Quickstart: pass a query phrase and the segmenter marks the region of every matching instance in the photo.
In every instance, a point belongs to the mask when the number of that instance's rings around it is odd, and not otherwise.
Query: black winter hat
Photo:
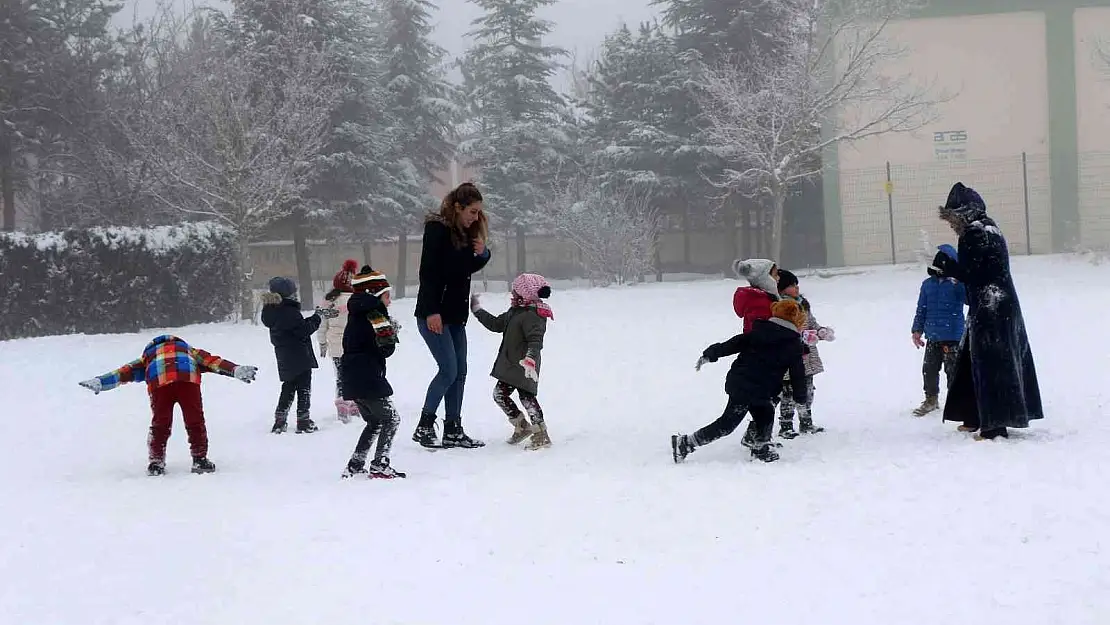
[[[789,287],[799,285],[799,281],[795,274],[787,270],[780,269],[778,272],[779,274],[779,279],[777,284],[777,288],[780,293]]]

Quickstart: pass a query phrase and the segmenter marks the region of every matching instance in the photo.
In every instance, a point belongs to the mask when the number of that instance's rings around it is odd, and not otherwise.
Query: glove
[[[922,333],[918,332],[914,332],[912,335],[912,339],[915,346],[919,349],[925,347],[926,343],[922,339]]]
[[[241,365],[234,368],[233,376],[237,379],[246,383],[250,383],[255,380],[255,378],[257,371],[257,367],[251,366]]]
[[[706,364],[710,363],[711,361],[703,355],[698,360],[695,367],[695,370],[698,371]]]
[[[81,386],[86,388],[97,394],[102,391],[102,384],[99,378],[91,378],[93,379],[86,380],[79,383]]]
[[[818,339],[831,342],[835,341],[835,332],[833,328],[829,327],[822,327],[817,331]]]
[[[471,311],[476,313],[477,311],[482,309],[479,296],[476,294],[472,294],[470,301],[470,305]]]
[[[395,334],[399,334],[403,326],[394,318],[390,316],[388,318],[391,324],[394,328]]]
[[[539,376],[534,359],[527,356],[518,363],[523,367],[526,377],[538,383],[539,379]]]
[[[812,346],[816,345],[819,340],[819,336],[818,331],[812,330],[805,330],[801,333],[803,342],[808,346],[812,347]]]
[[[338,317],[339,313],[338,309],[329,307],[330,308],[324,308],[318,307],[315,309],[315,313],[323,318],[332,319]]]
[[[323,358],[327,356],[327,349],[328,351],[327,343],[321,343],[320,345],[319,354],[321,358]]]

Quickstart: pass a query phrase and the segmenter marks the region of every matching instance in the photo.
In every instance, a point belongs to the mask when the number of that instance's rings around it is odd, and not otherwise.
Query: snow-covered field
[[[210,375],[203,384],[215,475],[191,476],[183,426],[176,421],[166,478],[145,477],[145,440],[149,417],[145,389],[134,384],[95,397],[76,383],[134,358],[154,332],[121,336],[74,336],[0,343],[0,623],[15,625],[141,624],[298,625],[348,623],[443,625],[551,624],[978,625],[1104,624],[1110,621],[1110,559],[1102,551],[1110,516],[1105,460],[1110,443],[1110,363],[1101,316],[1110,310],[1110,269],[1065,256],[1013,260],[1049,417],[1005,442],[976,442],[934,417],[914,419],[909,412],[921,399],[920,358],[908,336],[922,268],[898,267],[830,278],[802,278],[820,321],[837,329],[838,342],[821,347],[828,372],[817,378],[815,418],[829,432],[787,443],[777,464],[751,463],[736,434],[673,465],[668,435],[707,424],[721,411],[727,361],[693,372],[701,348],[730,336],[739,327],[730,307],[733,280],[556,293],[540,394],[555,447],[538,453],[505,446],[508,425],[489,397],[497,337],[472,323],[470,371],[465,417],[469,432],[490,442],[484,450],[425,452],[408,440],[433,366],[411,320],[412,300],[397,302],[396,315],[406,325],[389,373],[405,420],[392,456],[395,466],[410,473],[408,481],[339,480],[361,426],[334,420],[330,362],[316,374],[314,416],[322,428],[316,435],[269,435],[278,382],[265,329],[217,324],[175,330],[196,345],[263,371],[253,386]],[[490,295],[485,302],[492,310],[508,303],[504,295]]]

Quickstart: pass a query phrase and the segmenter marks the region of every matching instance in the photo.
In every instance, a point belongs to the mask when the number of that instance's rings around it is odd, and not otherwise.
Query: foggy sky
[[[651,0],[559,0],[556,4],[546,9],[542,15],[556,24],[550,43],[587,56],[596,49],[605,35],[624,22],[634,25],[657,16],[659,11],[649,5]],[[468,45],[465,35],[471,28],[470,22],[482,12],[479,8],[464,0],[438,0],[440,11],[435,17],[440,44],[453,56],[461,56]],[[115,20],[120,26],[130,23],[136,14],[141,18],[149,16],[159,4],[160,0],[124,0],[124,7]],[[220,0],[173,0],[178,6],[195,5],[221,6]]]

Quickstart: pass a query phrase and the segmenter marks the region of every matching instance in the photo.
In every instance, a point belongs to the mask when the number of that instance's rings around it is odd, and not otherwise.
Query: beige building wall
[[[1085,247],[1105,247],[1110,245],[1110,142],[1110,27],[1110,8],[1084,8],[1074,12],[1077,104],[1077,125],[1079,160],[1079,188],[1080,244]]]
[[[1028,155],[1030,238],[1034,251],[1050,251],[1052,242],[1049,206],[1048,111],[1044,15],[1040,11],[966,17],[917,19],[890,25],[889,38],[909,49],[906,55],[890,63],[887,70],[891,76],[912,75],[916,80],[933,83],[937,91],[952,98],[937,107],[938,120],[917,133],[882,135],[839,147],[840,191],[846,265],[891,263],[891,224],[886,191],[886,162],[891,163],[895,258],[899,263],[932,255],[931,246],[954,240],[951,231],[936,218],[936,208],[945,201],[950,186],[958,179],[980,191],[1007,238],[1013,254],[1027,253],[1022,152]]]

